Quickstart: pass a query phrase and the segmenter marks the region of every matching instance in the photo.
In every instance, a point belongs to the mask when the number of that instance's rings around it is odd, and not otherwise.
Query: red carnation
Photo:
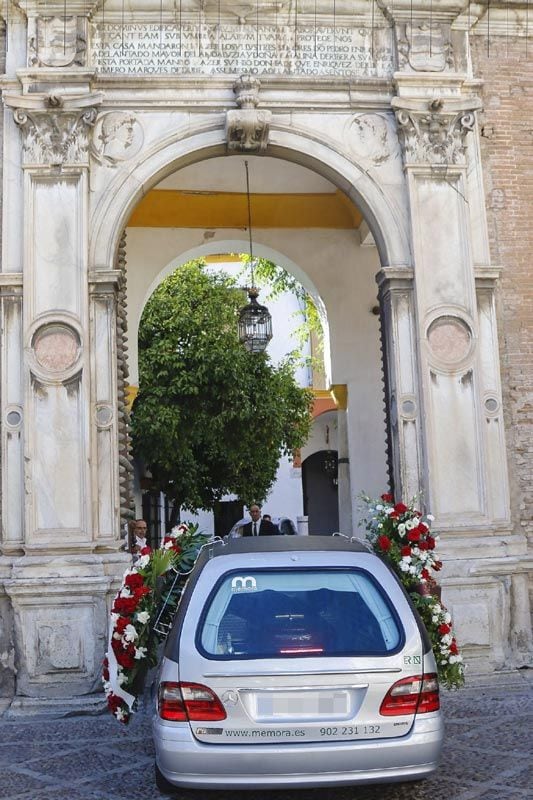
[[[411,556],[412,552],[411,547],[409,546],[405,546],[401,548],[401,553],[402,557]]]
[[[428,548],[432,550],[435,549],[436,543],[435,539],[431,536],[427,536],[426,540],[428,545]]]
[[[178,554],[181,553],[182,548],[178,545],[174,544],[171,549],[176,553]]]
[[[443,624],[439,625],[438,632],[443,636],[449,634],[451,630],[451,626],[445,623],[441,623]]]
[[[450,645],[450,653],[453,655],[458,655],[459,651],[457,644],[455,639],[452,639],[452,641]]]
[[[385,493],[381,495],[381,500],[387,503],[393,503],[393,495],[390,493]]]
[[[418,544],[419,549],[423,551],[429,549],[429,546],[426,540],[420,540]]]
[[[433,563],[432,567],[435,571],[439,571],[441,570],[443,565],[441,561],[437,560]]]
[[[128,588],[133,589],[139,586],[142,586],[144,582],[143,576],[138,573],[134,573],[127,575],[124,581],[125,586],[130,587]]]
[[[139,587],[134,590],[134,598],[136,602],[140,601],[143,597],[151,593],[151,589],[147,586],[143,585],[144,586]]]
[[[175,542],[174,541],[173,537],[167,536],[165,536],[163,540],[163,545],[171,543]]]
[[[140,554],[142,556],[146,555],[150,555],[152,553],[152,549],[148,546],[146,546],[141,549]]]
[[[426,568],[423,568],[421,572],[421,576],[424,580],[428,580],[430,578],[430,574]]]
[[[394,507],[394,511],[395,513],[400,515],[406,512],[408,509],[406,505],[402,503],[397,503]]]
[[[417,542],[420,540],[421,534],[416,528],[411,530],[407,533],[407,537],[408,541],[413,542]]]
[[[378,545],[382,551],[387,552],[390,550],[391,546],[391,541],[387,536],[383,535],[382,535],[378,537],[377,541]]]
[[[429,531],[429,527],[423,522],[419,522],[418,527],[419,530],[423,533],[425,533]]]
[[[117,597],[114,602],[112,610],[113,612],[121,614],[130,615],[136,610],[138,604],[138,600],[136,596],[127,598],[121,597]]]
[[[135,665],[135,647],[133,644],[129,644],[125,649],[119,651],[115,651],[116,659],[119,665],[126,669],[132,669]]]
[[[122,634],[127,626],[131,621],[129,617],[120,616],[115,624],[115,630],[117,633]]]
[[[108,659],[106,656],[103,661],[102,672],[102,674],[104,681],[109,681],[109,664]]]

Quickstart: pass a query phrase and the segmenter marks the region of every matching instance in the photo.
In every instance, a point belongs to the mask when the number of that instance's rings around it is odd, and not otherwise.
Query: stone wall
[[[500,286],[499,321],[503,395],[506,412],[506,434],[508,446],[512,512],[515,529],[524,531],[533,544],[533,482],[532,478],[533,448],[533,226],[531,222],[533,215],[533,41],[529,40],[527,52],[525,38],[491,37],[489,50],[485,37],[472,37],[473,74],[484,81],[482,95],[484,110],[480,116],[481,142],[492,263],[503,268]]]

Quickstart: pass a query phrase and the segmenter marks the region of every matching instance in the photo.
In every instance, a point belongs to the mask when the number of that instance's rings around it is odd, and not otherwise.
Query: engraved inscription
[[[235,24],[184,24],[180,26],[169,24],[105,24],[91,23],[90,64],[99,71],[126,74],[159,74],[180,72],[187,74],[296,74],[300,75],[373,76],[388,77],[392,75],[393,65],[390,30],[384,28],[375,30],[372,45],[370,29],[345,26],[307,26]]]

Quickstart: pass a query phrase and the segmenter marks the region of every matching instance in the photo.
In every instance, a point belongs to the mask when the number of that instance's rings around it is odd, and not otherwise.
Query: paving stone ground
[[[485,684],[478,681],[458,692],[442,692],[446,729],[446,739],[441,767],[434,776],[420,783],[289,791],[256,791],[234,792],[177,791],[178,800],[278,800],[524,800],[533,798],[533,682],[529,671],[504,675]],[[159,800],[162,796],[155,786],[153,775],[154,754],[148,714],[138,713],[128,727],[118,724],[108,713],[99,715],[80,715],[58,718],[44,716],[9,719],[5,715],[0,718],[0,799],[5,800]]]

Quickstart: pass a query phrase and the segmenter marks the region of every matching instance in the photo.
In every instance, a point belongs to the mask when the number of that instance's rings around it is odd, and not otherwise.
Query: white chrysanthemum
[[[149,612],[145,611],[140,611],[142,612],[137,612],[136,617],[136,618],[141,624],[145,624],[149,621],[150,617],[150,616]]]
[[[376,511],[380,512],[381,511],[384,509],[383,505],[379,504],[377,505],[376,506]]]
[[[137,562],[137,566],[141,569],[145,568],[149,563],[150,561],[150,556],[151,555],[147,554],[145,555],[140,557]]]
[[[412,557],[409,555],[405,555],[407,556],[402,556],[402,562],[404,562],[408,564],[411,564],[412,560]]]
[[[146,657],[147,652],[147,648],[145,647],[138,647],[140,648],[135,647],[135,653],[134,658],[138,660],[142,659],[142,658]]]
[[[451,616],[449,612],[445,612],[444,617],[444,619],[445,623],[450,624],[451,622]]]
[[[409,572],[410,568],[409,564],[403,560],[402,560],[399,565],[400,569],[404,572]]]
[[[415,566],[411,565],[409,568],[409,573],[413,575],[414,575],[417,573],[417,569]]]

